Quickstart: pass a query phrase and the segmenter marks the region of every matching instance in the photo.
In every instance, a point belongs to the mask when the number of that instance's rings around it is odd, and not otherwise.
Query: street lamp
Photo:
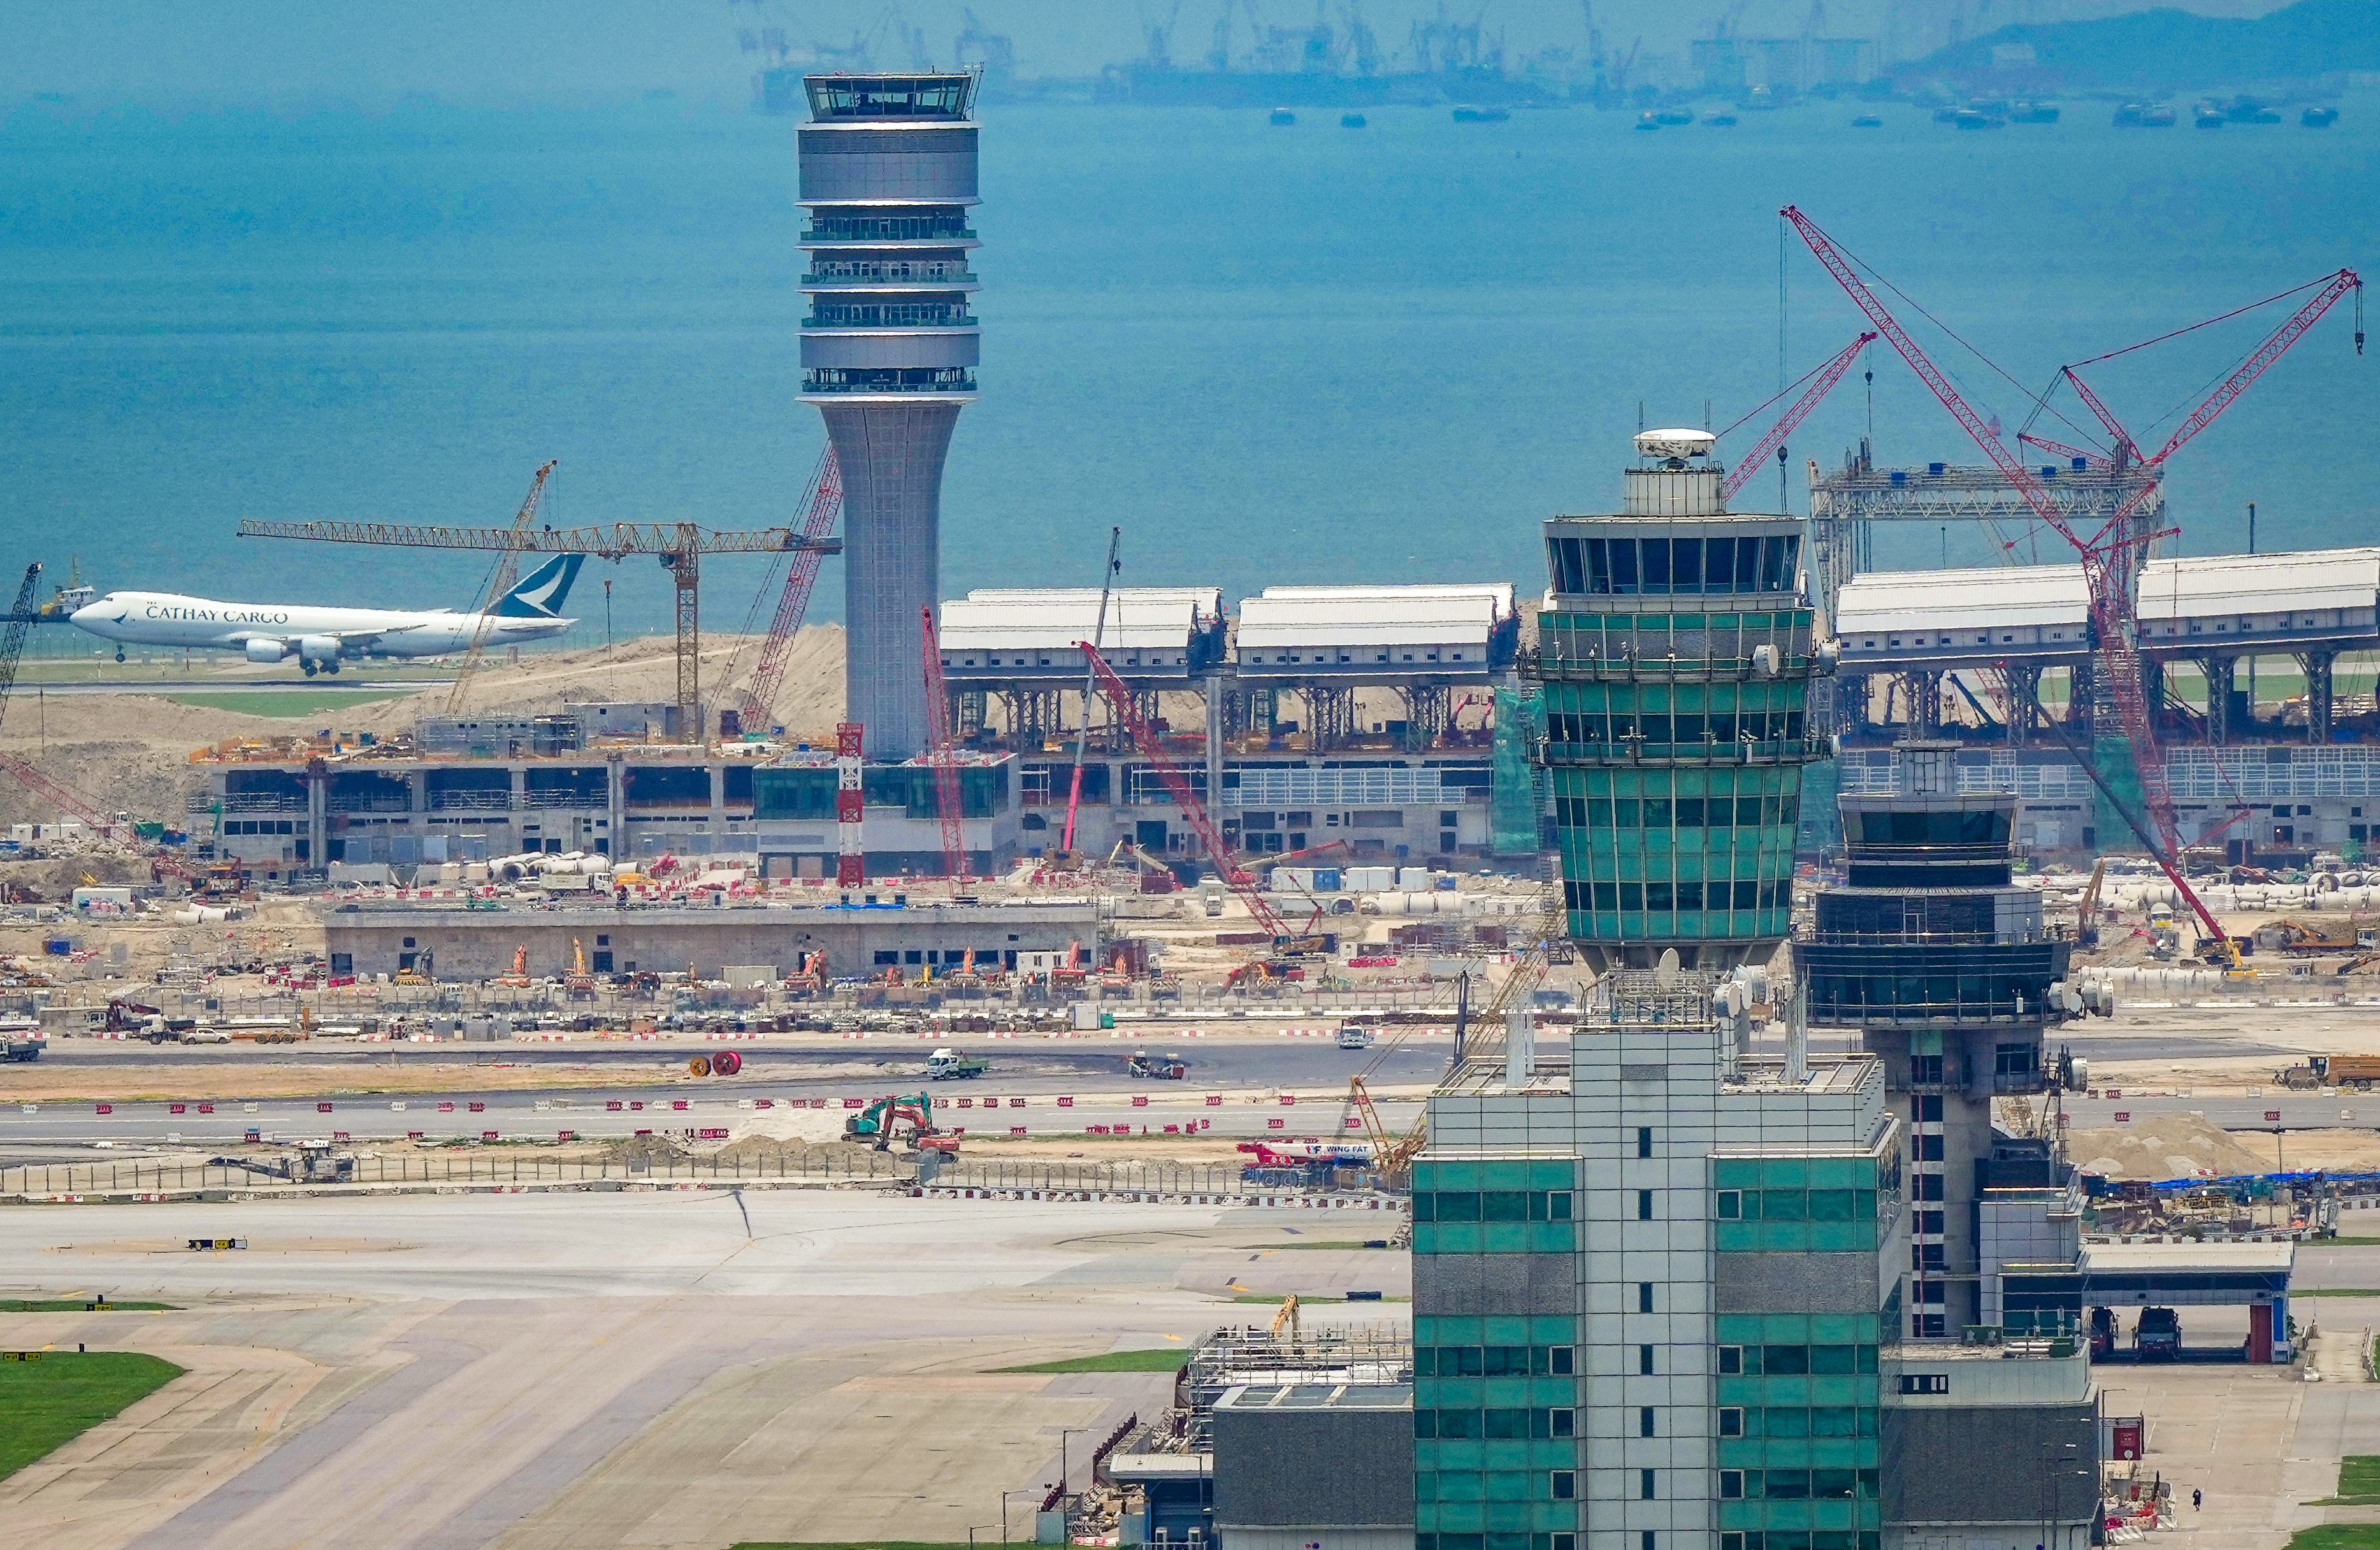
[[[2079,1445],[2072,1443],[2055,1444],[2044,1443],[2041,1447],[2042,1487],[2041,1503],[2041,1535],[2035,1550],[2048,1550],[2051,1520],[2054,1509],[2054,1481],[2069,1473],[2079,1475],[2084,1472],[2079,1469],[2070,1471],[2053,1470],[2053,1463],[2068,1461],[2059,1459],[2059,1449],[2070,1454],[2079,1451]]]
[[[1087,1434],[1094,1428],[1087,1427],[1061,1428],[1061,1472],[1059,1485],[1062,1496],[1071,1496],[1071,1478],[1067,1461],[1067,1440],[1071,1435]]]
[[[1009,1539],[1008,1504],[1011,1497],[1019,1495],[1036,1495],[1036,1488],[1025,1488],[1003,1492],[1001,1498],[1002,1522],[1002,1541],[1004,1544]],[[1046,1495],[1046,1488],[1040,1488],[1040,1494]]]

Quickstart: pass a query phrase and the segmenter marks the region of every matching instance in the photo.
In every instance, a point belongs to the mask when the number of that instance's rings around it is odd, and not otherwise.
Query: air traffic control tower
[[[866,755],[872,761],[905,760],[926,750],[928,733],[921,614],[937,603],[940,497],[946,454],[960,408],[975,396],[979,333],[967,298],[978,286],[967,256],[978,244],[967,212],[978,201],[977,127],[969,118],[977,78],[960,73],[814,75],[806,80],[812,118],[798,130],[800,200],[810,218],[802,244],[811,261],[802,285],[812,304],[801,332],[802,400],[820,408],[844,480],[847,718],[866,726]]]
[[[1699,430],[1640,431],[1621,514],[1558,516],[1545,523],[1551,587],[1539,624],[1539,647],[1522,668],[1543,685],[1546,733],[1541,757],[1550,778],[1570,934],[1597,969],[1649,967],[1673,949],[1685,967],[1709,971],[1766,961],[1788,935],[1802,769],[1826,750],[1806,721],[1809,682],[1832,647],[1813,642],[1812,612],[1798,587],[1802,523],[1791,516],[1729,513],[1713,435]]]

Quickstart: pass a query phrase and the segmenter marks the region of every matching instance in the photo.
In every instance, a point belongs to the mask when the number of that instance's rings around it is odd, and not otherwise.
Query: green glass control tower
[[[1697,430],[1639,432],[1620,515],[1557,516],[1545,524],[1551,581],[1536,652],[1523,671],[1542,684],[1546,733],[1541,752],[1554,799],[1570,933],[1597,969],[1649,966],[1672,947],[1683,966],[1713,971],[1767,959],[1788,933],[1795,836],[1803,766],[1826,754],[1805,720],[1810,681],[1818,665],[1798,575],[1803,524],[1791,516],[1728,514],[1713,435]]]

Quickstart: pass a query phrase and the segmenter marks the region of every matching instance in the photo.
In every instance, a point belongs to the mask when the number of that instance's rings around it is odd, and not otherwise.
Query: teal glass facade
[[[1686,966],[1715,969],[1766,956],[1788,934],[1803,768],[1826,752],[1809,720],[1813,617],[1794,587],[1801,525],[1790,518],[1715,515],[1650,520],[1636,516],[1554,518],[1546,525],[1554,589],[1539,620],[1539,645],[1523,670],[1541,685],[1545,733],[1539,746],[1552,802],[1571,934],[1600,965],[1645,965],[1673,947]]]
[[[1417,1312],[1415,1320],[1415,1442],[1416,1550],[1575,1550],[1580,1526],[1580,1456],[1585,1393],[1581,1320],[1568,1315],[1442,1316]],[[1574,1157],[1436,1161],[1424,1157],[1415,1166],[1415,1255],[1574,1254],[1581,1227],[1572,1217],[1579,1166]]]
[[[1736,1312],[1715,1316],[1719,1550],[1876,1550],[1881,1537],[1879,1346],[1895,1333],[1880,1310],[1862,1313]],[[1876,1253],[1899,1204],[1898,1164],[1889,1156],[1723,1157],[1712,1162],[1714,1241],[1718,1254]],[[1747,1274],[1735,1284],[1757,1286],[1763,1278]]]

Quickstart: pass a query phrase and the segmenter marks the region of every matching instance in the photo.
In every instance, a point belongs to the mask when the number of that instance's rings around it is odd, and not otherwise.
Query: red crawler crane
[[[2155,835],[2143,834],[2157,862],[2213,941],[2228,943],[2228,934],[2185,880],[2179,863],[2180,842],[2168,776],[2145,694],[2139,651],[2135,558],[2129,523],[2155,483],[2145,484],[2123,502],[2099,532],[2087,539],[2074,529],[2034,474],[1974,410],[1868,286],[1848,256],[1797,207],[1788,206],[1780,212],[1862,311],[1924,381],[2047,527],[2077,549],[2086,580],[2098,653],[2137,768]],[[2340,297],[2352,289],[2361,300],[2361,279],[2343,269],[2322,283],[2316,294],[2219,385],[2144,465],[2156,467],[2219,415]],[[2070,368],[2062,372],[2117,439],[2116,461],[2139,456],[2131,439]],[[2360,319],[2355,339],[2359,354],[2364,342]]]
[[[1257,885],[1254,876],[1239,866],[1188,777],[1164,749],[1161,739],[1138,710],[1132,693],[1094,646],[1087,641],[1076,643],[1142,754],[1147,757],[1206,848],[1220,876],[1240,899],[1261,927],[1280,944],[1286,943],[1294,934]]]
[[[941,658],[933,608],[922,608],[923,665],[929,733],[928,757],[934,773],[936,798],[946,871],[955,888],[966,879],[969,866],[964,838],[961,781],[950,700]]]
[[[792,643],[806,612],[823,554],[815,549],[802,548],[790,553],[783,589],[742,700],[743,721],[747,729],[765,729],[789,659]],[[831,443],[823,452],[808,487],[808,511],[801,536],[805,540],[830,538],[842,512],[843,490],[838,463]]]
[[[1879,336],[1875,332],[1864,332],[1848,346],[1816,370],[1803,393],[1750,452],[1736,461],[1722,483],[1722,505],[1730,500],[1753,475],[1764,467],[1769,455],[1781,448],[1787,437],[1814,411],[1819,402],[1837,385],[1864,349]]]

